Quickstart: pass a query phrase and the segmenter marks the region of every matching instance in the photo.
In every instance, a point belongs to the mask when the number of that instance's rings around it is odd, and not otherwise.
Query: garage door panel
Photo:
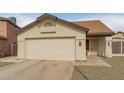
[[[26,55],[27,59],[34,59],[49,60],[75,60],[75,39],[69,38],[65,39],[30,39],[26,40]]]

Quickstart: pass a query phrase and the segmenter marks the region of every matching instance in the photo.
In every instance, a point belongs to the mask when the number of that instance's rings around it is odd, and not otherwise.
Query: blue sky
[[[104,23],[114,31],[124,31],[124,13],[51,13],[54,15],[60,18],[70,21],[74,21],[89,20],[100,20]],[[38,17],[42,15],[42,13],[0,13],[0,16],[7,17],[16,17],[17,19],[17,24],[22,27],[30,23],[36,19]]]

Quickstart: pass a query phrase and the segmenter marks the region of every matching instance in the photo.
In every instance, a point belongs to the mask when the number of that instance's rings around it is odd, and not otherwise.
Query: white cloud
[[[21,15],[16,15],[17,23],[20,27],[22,27],[34,21],[36,19],[29,16]]]
[[[120,15],[112,14],[108,14],[104,15],[98,15],[100,16],[93,15],[95,16],[82,17],[79,19],[72,19],[75,20],[100,20],[104,23],[114,31],[124,31],[124,16]],[[30,16],[19,14],[14,15],[16,16],[18,23],[18,25],[22,27],[30,23],[36,19],[34,18],[33,18]]]
[[[111,15],[91,16],[91,17],[86,17],[84,18],[83,17],[79,19],[74,19],[73,21],[76,21],[79,20],[80,22],[81,20],[101,20],[102,22],[105,23],[107,26],[110,27],[113,31],[124,31],[124,16],[120,16],[120,15],[114,15],[114,14],[111,14]],[[72,21],[72,20],[71,21]]]
[[[16,17],[17,23],[18,26],[23,27],[34,21],[36,18],[34,18],[31,16],[20,14],[16,14],[12,13],[14,14],[0,14],[0,16],[7,17],[7,18],[10,17]]]
[[[124,33],[124,16],[117,14],[109,14],[97,15],[93,14],[95,15],[89,16],[85,17],[87,16],[81,16],[83,17],[79,16],[81,17],[77,19],[70,19],[72,20],[68,19],[66,19],[70,21],[74,21],[89,20],[100,20],[104,23],[114,31],[123,31]],[[22,27],[34,21],[35,20],[37,19],[34,17],[31,16],[33,15],[19,14],[11,14],[13,15],[9,14],[4,14],[1,16],[10,17],[8,16],[13,16],[17,18],[17,24],[21,27]]]

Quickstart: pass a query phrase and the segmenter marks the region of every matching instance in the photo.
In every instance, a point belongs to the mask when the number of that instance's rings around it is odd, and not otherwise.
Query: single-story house
[[[112,56],[112,39],[113,31],[100,21],[99,20],[87,21],[82,21],[72,22],[66,21],[55,16],[48,14],[44,14],[41,16],[35,21],[21,29],[19,34],[18,35],[18,56],[16,56],[20,59],[31,59],[50,60],[67,60],[71,61],[80,60],[86,60],[86,56],[91,55],[103,56],[104,57],[111,58]]]
[[[124,56],[124,32],[119,32],[115,33],[112,37],[112,56]]]

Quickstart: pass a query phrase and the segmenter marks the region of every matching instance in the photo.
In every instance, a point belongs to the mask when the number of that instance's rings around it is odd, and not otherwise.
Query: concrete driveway
[[[7,62],[14,61],[16,62],[16,63],[3,67],[0,68],[0,79],[3,80],[67,80],[71,79],[73,70],[73,62],[61,61],[49,61],[33,60],[18,60],[16,61],[16,59],[11,57],[10,58],[6,58],[6,60],[4,59],[0,59],[0,62],[6,61],[7,59]]]
[[[96,56],[87,56],[87,58],[86,62],[78,62],[74,65],[79,66],[96,66],[109,67],[113,67],[105,61],[104,61],[102,57]]]

